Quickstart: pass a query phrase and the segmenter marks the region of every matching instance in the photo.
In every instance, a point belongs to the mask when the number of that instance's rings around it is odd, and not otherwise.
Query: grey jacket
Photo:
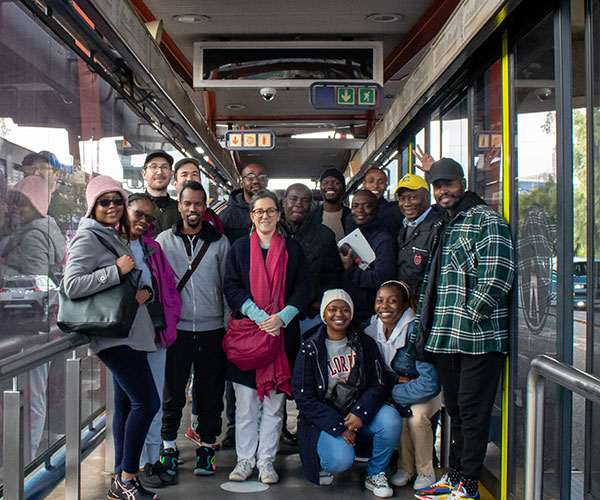
[[[231,313],[223,294],[223,287],[227,258],[230,247],[229,241],[207,222],[203,221],[198,241],[194,249],[193,258],[188,258],[183,238],[188,237],[180,232],[181,222],[176,223],[172,228],[159,234],[156,240],[161,246],[174,272],[176,284],[180,281],[207,238],[211,242],[206,253],[180,294],[181,298],[181,317],[177,326],[178,330],[199,332],[219,329],[225,327]]]
[[[103,226],[95,220],[90,218],[82,218],[76,233],[71,242],[63,279],[63,285],[65,293],[71,299],[85,297],[116,285],[120,282],[120,278],[115,255],[101,244],[94,232],[102,233],[108,241],[112,242],[119,255],[131,254],[125,240],[121,238],[113,228]],[[115,338],[91,337],[91,350],[95,354],[107,348],[124,345],[138,351],[151,352],[157,350],[154,340],[155,334],[154,327],[146,306],[145,304],[139,307],[128,337],[124,338]]]

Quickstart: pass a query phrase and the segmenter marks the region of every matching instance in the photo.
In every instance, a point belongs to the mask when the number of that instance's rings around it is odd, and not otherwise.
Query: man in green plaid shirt
[[[513,248],[508,223],[475,194],[467,190],[462,166],[452,159],[443,158],[431,165],[427,177],[433,188],[433,193],[439,207],[445,210],[445,215],[437,225],[438,232],[423,285],[414,331],[415,352],[418,357],[432,357],[437,367],[443,389],[445,405],[451,419],[450,470],[436,483],[416,493],[418,499],[479,499],[477,484],[486,452],[491,413],[508,345],[508,294],[512,285],[515,267]]]

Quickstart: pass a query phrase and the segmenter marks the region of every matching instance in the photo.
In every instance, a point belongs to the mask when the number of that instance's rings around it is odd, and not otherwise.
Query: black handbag
[[[94,336],[104,337],[123,338],[128,336],[138,309],[136,295],[141,277],[141,270],[133,269],[124,276],[119,284],[88,296],[75,299],[70,299],[65,295],[63,282],[59,288],[59,306],[57,318],[57,325],[63,332],[76,332]],[[95,233],[102,244],[118,257],[116,250]]]
[[[329,398],[326,402],[330,406],[339,412],[342,417],[346,417],[354,405],[357,403],[360,396],[360,374],[359,361],[357,358],[350,372],[346,382],[341,382],[335,385]]]

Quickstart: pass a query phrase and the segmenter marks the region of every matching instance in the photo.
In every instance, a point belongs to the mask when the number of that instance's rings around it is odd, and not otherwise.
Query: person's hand
[[[357,431],[363,426],[363,422],[359,417],[352,413],[349,413],[344,419],[344,424],[349,430],[353,431]]]
[[[145,289],[141,289],[136,292],[136,299],[137,301],[139,306],[143,305],[150,297],[151,296],[149,291]]]
[[[425,172],[430,172],[431,166],[435,161],[433,157],[429,154],[423,152],[419,145],[415,145],[418,151],[413,151],[414,155],[421,165],[414,164],[420,169]]]
[[[340,258],[342,262],[344,269],[348,269],[352,268],[355,264],[355,262],[356,258],[353,250],[349,248],[347,255],[344,255],[344,254],[340,252]]]
[[[117,265],[122,276],[128,274],[131,270],[135,268],[135,263],[133,259],[130,255],[124,255],[116,259],[116,265]]]
[[[276,336],[280,335],[283,325],[283,321],[277,314],[273,314],[266,318],[259,326],[259,328],[269,334],[269,335]]]
[[[346,429],[341,435],[341,436],[348,445],[353,446],[355,445],[356,439],[356,434],[355,432],[348,429]]]
[[[401,375],[398,378],[398,382],[399,384],[403,384],[407,383],[411,381],[411,379],[412,378]]]

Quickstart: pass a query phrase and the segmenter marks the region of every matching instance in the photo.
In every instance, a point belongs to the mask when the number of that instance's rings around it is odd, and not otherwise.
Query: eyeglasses
[[[107,198],[99,199],[97,202],[99,205],[105,208],[108,208],[111,204],[115,206],[115,207],[122,206],[124,203],[123,199],[120,197],[116,198]]]
[[[242,177],[242,179],[251,182],[257,179],[262,182],[266,181],[269,177],[265,174],[260,174],[258,175],[251,173]]]
[[[252,212],[257,218],[261,218],[266,214],[268,218],[272,218],[273,217],[278,213],[279,213],[278,209],[274,208],[270,208],[265,210],[263,209],[258,209],[252,210]]]
[[[130,208],[129,210],[132,212],[136,220],[142,220],[143,217],[149,225],[150,224],[152,223],[157,219],[152,215],[146,214],[143,212],[139,210],[134,210]]]
[[[171,167],[168,165],[149,164],[144,167],[146,169],[152,172],[156,172],[160,170],[162,172],[167,172],[171,170]]]

